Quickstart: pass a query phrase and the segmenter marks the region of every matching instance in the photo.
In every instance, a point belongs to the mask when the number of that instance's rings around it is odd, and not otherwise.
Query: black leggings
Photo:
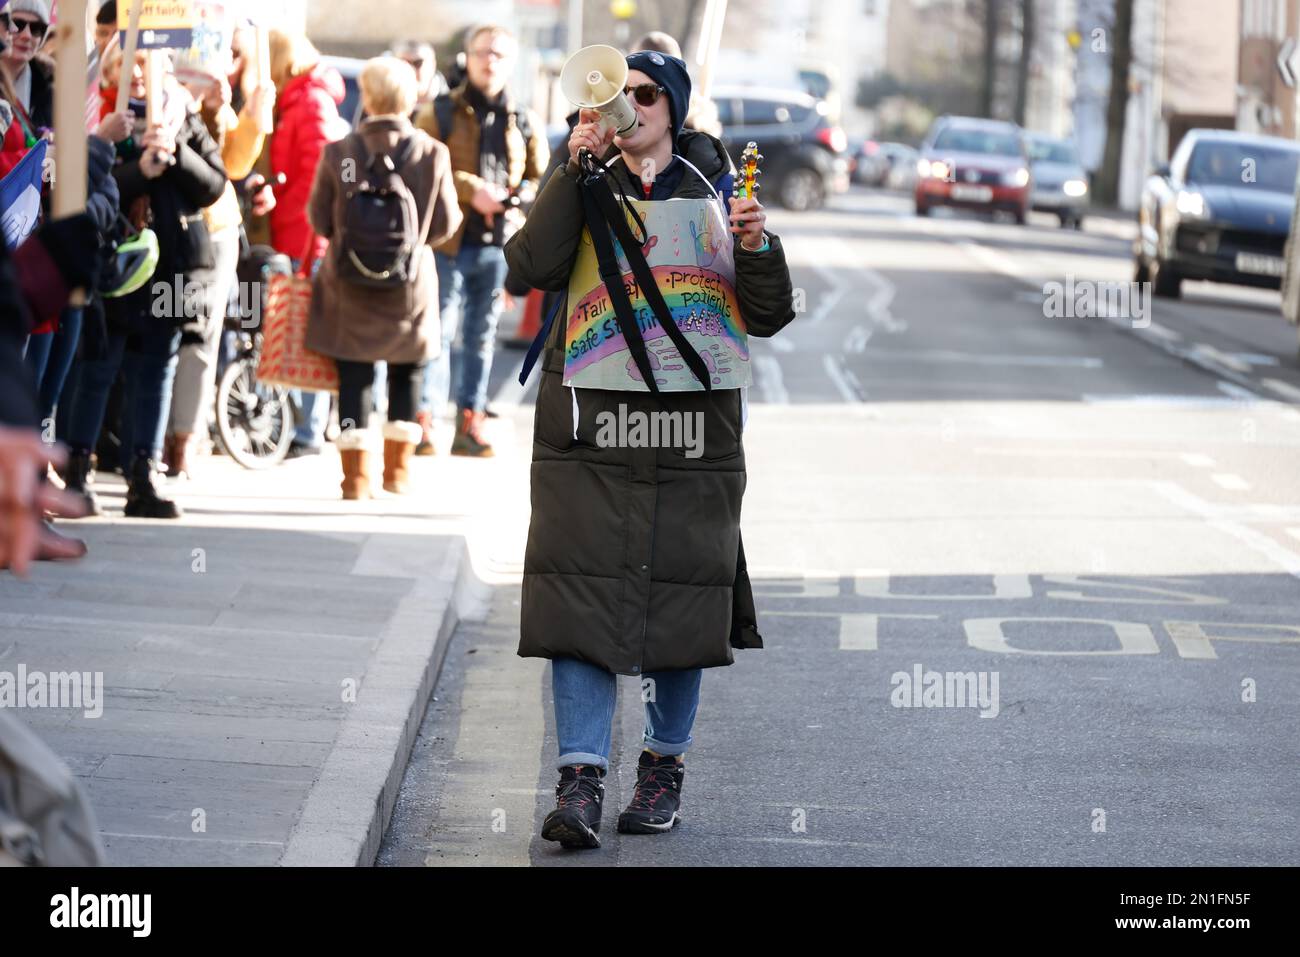
[[[338,410],[340,426],[345,430],[352,428],[367,428],[373,404],[373,389],[375,373],[375,363],[341,360],[337,361],[340,384]],[[387,368],[388,404],[387,417],[389,421],[415,422],[425,364],[390,364]]]

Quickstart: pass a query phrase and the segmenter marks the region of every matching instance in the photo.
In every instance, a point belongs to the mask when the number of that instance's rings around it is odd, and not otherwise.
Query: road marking
[[[1249,402],[1256,400],[1258,397],[1256,393],[1243,387],[1227,381],[1218,381],[1217,388],[1226,395],[1238,400]]]
[[[1286,382],[1272,378],[1267,378],[1263,380],[1263,385],[1271,391],[1282,396],[1291,401],[1300,401],[1300,389]]]
[[[788,404],[789,397],[783,382],[783,377],[780,364],[774,356],[766,355],[756,355],[752,360],[758,373],[757,378],[759,387],[765,402],[772,404]]]
[[[865,395],[850,371],[842,367],[842,360],[835,356],[826,353],[823,357],[823,364],[828,376],[846,402],[854,403],[864,401]]]
[[[893,283],[875,269],[863,268],[858,273],[875,287],[875,291],[868,300],[866,310],[868,316],[876,326],[892,333],[904,332],[908,326],[906,321],[896,319],[889,310],[896,294],[896,288]]]
[[[1181,341],[1183,338],[1181,334],[1154,321],[1151,321],[1145,330],[1148,334],[1156,336],[1170,342],[1174,342]]]
[[[1234,406],[1239,404],[1241,400],[1218,396],[1204,396],[1173,394],[1144,394],[1122,395],[1082,394],[1081,401],[1088,404],[1120,404],[1198,406],[1215,407]]]
[[[831,289],[810,316],[808,322],[815,324],[822,322],[848,291],[848,286],[839,279],[835,272],[819,262],[814,262],[811,267],[827,284]]]
[[[1044,356],[1024,355],[1004,355],[962,352],[953,350],[876,350],[871,351],[870,356],[887,359],[904,359],[929,362],[964,363],[976,365],[1046,367],[1061,368],[1100,368],[1104,366],[1103,360],[1095,357]]]
[[[1104,450],[1082,449],[1053,449],[1037,447],[1016,448],[979,446],[973,450],[975,454],[1021,457],[1048,457],[1094,459],[1127,459],[1146,460],[1171,457],[1179,454],[1166,450]]]
[[[1191,467],[1204,468],[1213,467],[1215,463],[1213,458],[1207,455],[1196,453],[1183,453],[1181,457],[1184,463]]]
[[[846,337],[844,343],[844,351],[853,354],[859,354],[863,352],[872,335],[872,331],[863,326],[859,325],[853,328]]]
[[[795,351],[796,347],[793,341],[788,337],[775,336],[768,339],[767,342],[774,351],[784,353],[789,353]]]
[[[1223,518],[1221,510],[1191,493],[1175,482],[1153,481],[1148,484],[1153,490],[1173,503],[1198,516],[1210,526],[1240,540],[1251,549],[1277,563],[1291,576],[1300,579],[1300,556],[1279,544],[1268,536],[1240,523]]]
[[[1237,491],[1244,491],[1250,489],[1250,484],[1240,476],[1230,473],[1216,473],[1211,476],[1212,480],[1221,487],[1228,490]]]
[[[1192,348],[1193,354],[1199,355],[1212,362],[1216,362],[1240,373],[1248,373],[1251,365],[1240,360],[1237,356],[1223,352],[1209,344],[1197,343]]]

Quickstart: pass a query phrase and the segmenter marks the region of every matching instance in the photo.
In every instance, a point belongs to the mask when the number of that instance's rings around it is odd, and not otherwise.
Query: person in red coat
[[[284,175],[284,185],[276,189],[277,203],[270,216],[271,240],[275,249],[297,261],[303,257],[312,231],[307,218],[307,207],[318,162],[326,144],[343,138],[350,131],[337,109],[345,94],[344,82],[338,71],[321,63],[319,53],[306,37],[272,30],[270,34],[271,75],[277,91],[274,131],[270,141],[270,165],[273,176]],[[324,250],[324,240],[311,250],[317,258]]]
[[[269,36],[271,78],[276,88],[275,124],[268,148],[272,178],[284,175],[283,185],[276,188],[276,204],[269,216],[271,246],[298,264],[306,254],[318,264],[328,244],[318,236],[308,251],[312,231],[306,213],[318,163],[326,144],[342,139],[349,131],[349,125],[339,117],[338,106],[344,99],[345,88],[339,72],[322,64],[320,54],[304,35],[271,30]],[[330,398],[328,393],[293,390],[293,398],[298,407],[294,439],[289,450],[290,457],[321,452],[329,418]]]

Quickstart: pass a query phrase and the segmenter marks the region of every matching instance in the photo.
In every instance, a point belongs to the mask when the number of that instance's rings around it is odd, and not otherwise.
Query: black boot
[[[128,517],[163,519],[175,519],[181,517],[182,511],[176,503],[159,495],[154,485],[154,473],[153,464],[147,455],[137,455],[131,463],[128,478],[129,482],[124,513]]]
[[[594,848],[600,846],[599,833],[604,792],[604,771],[592,766],[569,766],[562,769],[559,783],[556,789],[558,806],[545,817],[541,833],[542,839],[559,842],[564,848]]]
[[[98,516],[103,514],[102,509],[92,488],[95,468],[95,457],[87,450],[72,450],[69,455],[67,463],[62,473],[66,491],[78,495],[85,500],[88,515]]]
[[[651,834],[670,831],[681,819],[679,812],[684,769],[674,756],[656,757],[643,749],[638,766],[637,781],[633,797],[627,809],[620,815],[617,828],[620,833],[635,834]]]

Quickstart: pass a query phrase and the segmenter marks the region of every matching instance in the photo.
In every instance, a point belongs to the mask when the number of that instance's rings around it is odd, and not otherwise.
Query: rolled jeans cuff
[[[560,756],[556,764],[556,769],[560,770],[567,766],[580,765],[594,766],[608,771],[608,758],[598,754],[587,752],[569,752]]]
[[[643,738],[643,747],[662,756],[679,756],[685,754],[693,742],[693,737],[689,736],[685,742],[679,743],[667,743],[654,738],[646,734]]]

